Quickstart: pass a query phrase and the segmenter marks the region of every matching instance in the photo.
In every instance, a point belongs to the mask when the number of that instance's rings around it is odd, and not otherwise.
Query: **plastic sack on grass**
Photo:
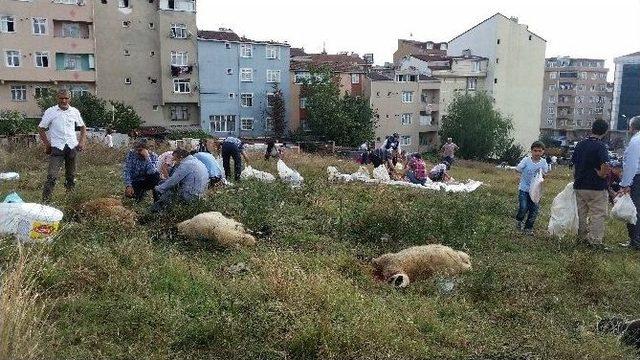
[[[373,172],[373,178],[380,181],[384,182],[387,181],[391,181],[391,179],[385,165],[381,165],[377,167],[376,167]]]
[[[368,169],[364,166],[360,166],[358,170],[354,173],[350,175],[353,180],[356,181],[365,181],[370,180],[371,177],[370,177]]]
[[[59,228],[59,224],[63,217],[62,211],[48,206],[32,203],[0,203],[0,235],[13,235],[20,241],[26,243],[32,242],[37,243],[51,241],[53,237],[57,232]]]
[[[7,195],[3,201],[3,203],[24,203],[24,202],[20,196],[15,192],[11,193],[12,194]]]
[[[578,216],[576,198],[575,192],[573,188],[573,181],[565,186],[564,190],[559,193],[553,200],[551,208],[551,214],[548,226],[548,230],[551,235],[556,235],[562,238],[564,235],[573,235],[577,234],[578,228]]]
[[[637,210],[629,194],[624,195],[614,199],[614,205],[611,211],[611,216],[618,219],[622,220],[633,225],[635,225],[637,221]]]
[[[305,179],[300,175],[300,173],[288,167],[282,160],[278,160],[277,164],[277,168],[279,176],[284,182],[289,183],[293,187],[300,187]]]
[[[20,177],[18,173],[14,172],[7,172],[5,173],[0,173],[0,180],[19,180]]]
[[[254,169],[250,166],[247,166],[241,173],[240,178],[243,180],[254,178],[261,181],[267,182],[271,182],[275,181],[275,176],[267,172],[262,171]]]
[[[536,175],[532,181],[530,186],[529,193],[530,196],[532,201],[537,204],[539,203],[542,195],[542,184],[544,181],[543,175],[541,171],[538,171]]]
[[[352,175],[340,173],[338,169],[336,167],[330,166],[328,167],[327,168],[328,180],[331,181],[338,181],[349,182],[353,180],[353,179]]]

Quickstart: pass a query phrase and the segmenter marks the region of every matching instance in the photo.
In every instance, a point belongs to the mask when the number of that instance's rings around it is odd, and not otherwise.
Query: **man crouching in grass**
[[[151,212],[159,212],[167,209],[174,205],[174,197],[178,197],[180,201],[188,202],[199,198],[203,196],[208,185],[209,181],[209,173],[205,165],[184,149],[178,149],[173,152],[173,158],[175,163],[173,172],[169,178],[155,187],[155,191],[159,194],[158,199],[151,208]]]
[[[532,181],[539,171],[542,171],[543,175],[547,173],[549,169],[547,162],[542,159],[545,148],[544,142],[536,141],[531,146],[531,155],[523,158],[515,170],[521,174],[518,199],[519,207],[516,217],[518,230],[522,230],[525,235],[533,235],[533,231],[534,223],[538,214],[539,209],[539,205],[532,200],[530,194],[530,189]],[[526,215],[526,220],[523,227],[523,223]]]

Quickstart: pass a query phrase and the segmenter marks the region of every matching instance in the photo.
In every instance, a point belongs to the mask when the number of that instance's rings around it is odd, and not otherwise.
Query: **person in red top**
[[[424,185],[426,181],[427,177],[426,165],[420,154],[416,153],[411,156],[411,159],[408,164],[408,170],[406,174],[407,179],[412,183],[417,184]]]

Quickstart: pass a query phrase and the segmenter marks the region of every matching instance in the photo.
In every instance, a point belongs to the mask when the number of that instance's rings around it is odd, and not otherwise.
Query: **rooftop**
[[[313,66],[327,66],[336,72],[365,72],[364,69],[370,65],[356,53],[322,54],[307,54],[295,56],[292,56],[290,70],[307,70]]]
[[[198,31],[198,40],[212,40],[216,41],[237,42],[244,43],[267,44],[286,46],[290,46],[288,44],[274,41],[273,40],[263,41],[259,40],[255,40],[242,36],[237,35],[236,33],[229,29],[222,28],[217,31],[202,30]]]
[[[510,21],[518,22],[517,18],[509,18],[498,11],[497,13],[493,15],[472,27],[460,34],[451,39],[449,42],[451,42],[463,35],[471,31],[475,28],[488,21],[497,17],[500,17]],[[526,30],[532,35],[533,35],[546,42],[546,40],[540,36],[534,33],[529,30]]]

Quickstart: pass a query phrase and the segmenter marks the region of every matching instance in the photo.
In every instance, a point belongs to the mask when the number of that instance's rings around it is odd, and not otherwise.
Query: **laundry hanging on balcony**
[[[193,65],[185,66],[181,66],[171,65],[171,75],[174,77],[185,74],[191,74],[193,69]]]

